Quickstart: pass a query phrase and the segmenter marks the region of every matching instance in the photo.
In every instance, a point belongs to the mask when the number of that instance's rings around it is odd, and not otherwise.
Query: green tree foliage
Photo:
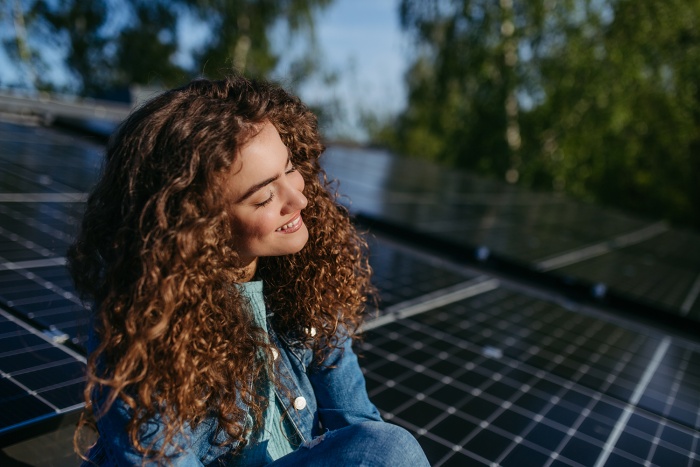
[[[19,0],[0,0],[0,24],[9,28],[14,26],[15,34],[5,38],[3,45],[10,56],[30,70],[28,87],[55,90],[55,84],[47,75],[46,55],[63,55],[65,64],[74,77],[73,90],[90,96],[102,90],[134,84],[157,86],[174,86],[196,76],[219,77],[234,68],[250,76],[268,76],[278,63],[279,52],[272,49],[269,34],[273,27],[284,24],[290,33],[308,32],[307,39],[313,43],[313,16],[315,11],[330,4],[331,0]],[[181,29],[185,23],[195,24],[209,32],[208,37],[190,55],[188,65],[174,59],[177,53],[182,52]],[[299,81],[312,73],[318,63],[303,56],[293,67]]]
[[[390,128],[376,128],[375,135],[401,153],[422,157],[500,177],[534,188],[564,191],[584,199],[610,204],[700,227],[700,192],[694,179],[700,174],[700,0],[670,0],[646,2],[631,0],[402,0],[400,10],[402,25],[416,40],[416,58],[407,76],[409,92],[408,106]]]

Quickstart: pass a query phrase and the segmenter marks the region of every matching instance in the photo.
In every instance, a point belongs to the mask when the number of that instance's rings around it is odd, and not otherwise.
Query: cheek
[[[257,238],[262,238],[274,232],[277,227],[275,216],[270,214],[262,213],[259,215],[248,217],[244,219],[240,218],[234,219],[234,231],[239,238],[239,241],[246,243],[253,241]]]

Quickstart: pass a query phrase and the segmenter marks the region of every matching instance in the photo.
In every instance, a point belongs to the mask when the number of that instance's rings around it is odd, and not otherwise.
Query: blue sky
[[[399,30],[398,11],[398,0],[336,0],[335,4],[320,14],[317,23],[317,35],[321,46],[329,63],[340,69],[349,71],[343,79],[347,83],[348,91],[356,84],[363,88],[362,97],[371,102],[381,102],[389,108],[396,108],[404,97],[402,90],[406,56],[405,43]]]
[[[403,76],[407,65],[407,40],[399,29],[398,8],[399,0],[337,0],[318,15],[316,22],[316,34],[326,66],[339,72],[339,81],[332,90],[313,82],[299,90],[303,100],[310,102],[326,97],[330,93],[334,93],[342,102],[348,114],[345,131],[357,136],[356,120],[361,110],[369,110],[381,116],[395,113],[405,105],[405,89]]]

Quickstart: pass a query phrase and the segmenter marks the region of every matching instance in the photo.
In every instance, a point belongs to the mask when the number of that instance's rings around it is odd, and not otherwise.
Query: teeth
[[[294,221],[284,225],[276,230],[276,231],[280,231],[285,230],[291,228],[295,226],[297,226],[301,219],[302,218],[298,217]]]

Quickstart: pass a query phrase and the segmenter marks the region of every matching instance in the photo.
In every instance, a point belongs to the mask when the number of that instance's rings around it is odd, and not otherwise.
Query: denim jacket
[[[297,438],[295,444],[303,445],[328,430],[335,430],[349,425],[366,421],[382,421],[377,408],[369,401],[362,372],[351,346],[352,339],[346,338],[341,348],[331,350],[321,368],[310,369],[314,353],[306,347],[295,345],[276,334],[268,322],[269,338],[279,351],[278,357],[280,361],[276,368],[276,377],[288,391],[275,389],[276,395],[290,420]],[[119,399],[97,423],[100,435],[97,444],[90,449],[87,457],[98,465],[107,466],[141,465],[144,460],[131,444],[125,427],[131,416],[131,410]],[[216,420],[213,416],[194,428],[185,425],[182,434],[177,436],[172,446],[165,451],[170,454],[177,453],[176,445],[183,451],[171,460],[172,465],[181,466],[224,465],[229,461],[235,462],[232,452],[236,445],[219,446],[224,439],[222,434],[216,437]],[[141,443],[147,445],[157,439],[162,426],[161,420],[153,419],[142,430]],[[248,444],[242,452],[257,448]],[[143,465],[155,465],[147,462]]]

